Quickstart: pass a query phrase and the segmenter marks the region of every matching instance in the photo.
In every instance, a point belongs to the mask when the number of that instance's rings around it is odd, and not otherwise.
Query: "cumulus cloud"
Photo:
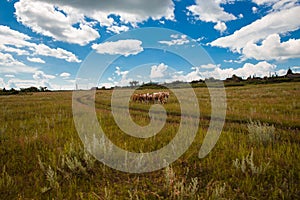
[[[171,76],[171,80],[166,81],[168,82],[179,81],[190,82],[194,80],[198,80],[202,78],[200,74],[200,68],[198,67],[193,67],[191,72],[187,73],[188,74],[179,73],[175,73]]]
[[[120,80],[118,81],[114,81],[114,85],[121,86],[128,86],[130,81],[134,81],[133,80],[132,78],[128,78],[128,75],[129,71],[122,71],[120,67],[117,66],[115,72],[116,75],[120,77]],[[107,83],[106,86],[108,86]]]
[[[29,55],[29,52],[25,50],[21,49],[8,46],[1,44],[0,45],[0,51],[12,53],[16,53],[18,55]]]
[[[224,22],[235,20],[238,18],[232,14],[225,11],[223,7],[221,7],[221,3],[226,3],[229,1],[223,1],[209,0],[205,1],[201,0],[196,0],[196,5],[192,5],[186,8],[191,12],[192,16],[193,15],[200,20],[206,22],[211,22],[216,23],[216,24],[214,28],[219,31],[224,32],[227,28]]]
[[[231,35],[219,38],[209,44],[212,46],[214,46],[226,48],[230,48],[231,51],[236,52],[243,54],[243,59],[252,58],[259,60],[284,60],[292,58],[299,58],[299,39],[291,39],[285,42],[280,42],[280,35],[293,31],[300,29],[300,22],[297,17],[300,10],[300,6],[295,6],[284,10],[276,11],[272,12],[235,32]],[[260,41],[263,44],[258,45]]]
[[[21,62],[17,60],[11,55],[6,53],[1,53],[0,51],[0,73],[34,73],[37,69],[33,67],[28,66]]]
[[[215,29],[221,32],[222,33],[227,30],[227,27],[225,23],[223,22],[219,22],[221,21],[217,22],[218,23],[214,26],[214,30]]]
[[[253,2],[260,6],[263,5],[271,6],[273,11],[276,11],[285,9],[290,8],[298,4],[299,6],[299,1],[297,0],[253,0]]]
[[[48,46],[44,44],[37,44],[39,45],[35,45],[34,48],[35,54],[46,56],[54,57],[57,58],[66,60],[68,62],[75,62],[80,63],[81,61],[72,53],[68,51],[61,48],[57,48],[55,49]]]
[[[92,45],[92,49],[96,50],[97,53],[102,54],[119,55],[123,55],[126,57],[130,55],[135,55],[143,51],[142,42],[143,41],[131,39],[126,39],[128,40],[120,40],[112,42],[107,42],[98,44],[94,44]]]
[[[102,0],[98,1],[91,0],[81,1],[72,1],[68,0],[64,1],[56,0],[22,0],[15,4],[16,14],[20,22],[29,27],[34,31],[51,37],[57,40],[84,45],[94,40],[100,36],[93,26],[95,23],[99,23],[101,27],[106,27],[108,31],[117,32],[128,30],[129,25],[130,26],[136,27],[138,23],[144,22],[150,18],[154,20],[158,20],[162,19],[169,20],[174,20],[174,4],[172,0],[154,0],[150,1],[146,0],[132,1],[121,0],[109,1]],[[88,23],[85,19],[88,18],[95,21],[92,23]],[[111,16],[117,16],[119,20],[116,20]],[[49,26],[46,24],[51,24],[54,26]]]
[[[44,64],[45,62],[43,59],[39,58],[31,57],[27,57],[27,60],[31,62],[40,63]]]
[[[153,79],[158,78],[162,78],[166,75],[165,73],[168,68],[168,66],[166,64],[162,63],[158,64],[160,65],[153,65],[151,68],[150,78]]]
[[[27,35],[11,29],[11,28],[6,26],[0,25],[0,50],[7,53],[12,52],[16,53],[19,55],[37,55],[48,56],[60,59],[64,59],[68,62],[82,62],[77,58],[78,57],[71,52],[70,52],[61,48],[58,48],[54,49],[44,44],[38,44],[34,42],[31,42],[31,38]]]
[[[286,60],[292,58],[300,58],[300,39],[289,39],[289,40],[285,42],[280,42],[281,38],[278,34],[274,34],[269,36],[264,40],[262,41],[261,45],[253,44],[254,43],[249,43],[244,47],[242,52],[246,58],[253,58],[257,60]]]
[[[201,71],[201,76],[205,78],[213,77],[215,78],[222,79],[222,80],[232,76],[234,74],[241,77],[246,78],[254,75],[257,77],[261,77],[268,76],[270,72],[274,72],[277,66],[264,61],[261,62],[256,63],[258,64],[246,63],[241,67],[236,69],[232,68],[227,68],[221,69],[220,65],[216,66],[213,70],[203,71]]]
[[[40,86],[51,88],[51,83],[50,85],[49,80],[56,78],[55,76],[46,74],[42,71],[38,71],[33,74],[33,78],[35,81],[35,85]]]
[[[159,43],[169,45],[167,46],[180,45],[186,44],[190,42],[188,38],[187,39],[187,35],[178,35],[177,34],[169,36],[174,39],[173,40],[165,41],[159,41]]]
[[[17,16],[17,20],[30,28],[35,32],[47,36],[51,37],[56,40],[65,42],[78,44],[81,45],[85,45],[94,40],[100,37],[98,32],[92,28],[92,24],[85,21],[84,16],[75,10],[70,7],[66,7],[62,8],[56,7],[51,3],[28,0],[21,0],[14,5],[16,10],[15,15]],[[78,27],[74,27],[77,23]]]

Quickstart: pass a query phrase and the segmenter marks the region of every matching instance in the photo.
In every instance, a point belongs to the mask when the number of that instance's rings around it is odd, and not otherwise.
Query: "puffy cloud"
[[[39,55],[48,56],[60,59],[64,59],[68,62],[81,62],[73,53],[68,51],[61,48],[59,48],[53,49],[48,46],[44,44],[37,44],[33,42],[29,41],[32,39],[27,35],[11,29],[10,27],[0,25],[0,50],[4,51],[5,52],[13,52],[18,54],[19,55]]]
[[[275,2],[275,3],[272,7],[273,10],[281,10],[291,8],[295,6],[295,5],[299,5],[299,1],[297,0],[282,0]]]
[[[300,3],[299,2],[298,0],[253,0],[253,2],[260,6],[263,5],[272,6],[272,10],[274,11],[275,10],[281,10],[285,9],[290,8]]]
[[[225,22],[237,19],[234,15],[229,13],[225,11],[223,7],[221,7],[221,3],[228,3],[228,1],[207,0],[207,1],[200,0],[196,0],[196,5],[193,5],[186,8],[196,17],[200,20],[206,22],[211,22],[216,23],[215,27],[214,28],[219,31],[224,32],[227,28],[224,22]]]
[[[257,13],[258,9],[257,7],[252,7],[252,11],[254,14]]]
[[[259,60],[284,60],[292,58],[299,58],[299,39],[291,39],[285,42],[281,42],[279,34],[285,34],[292,31],[298,30],[300,27],[300,22],[297,17],[300,10],[300,6],[296,6],[284,10],[276,11],[272,12],[235,32],[231,35],[219,38],[209,44],[212,46],[216,46],[226,48],[230,48],[232,52],[237,52],[242,54],[242,62],[249,58],[253,58]],[[261,41],[261,45],[257,44]]]
[[[123,55],[127,57],[127,56],[131,55],[135,55],[143,51],[142,42],[142,41],[132,39],[128,39],[126,40],[120,40],[112,42],[108,42],[97,44],[93,44],[92,47],[97,53],[102,54],[119,55]]]
[[[217,23],[214,27],[214,28],[222,33],[227,30],[227,27],[225,23],[223,22],[219,22],[221,21],[217,22]]]
[[[52,75],[48,75],[46,74],[42,71],[38,71],[36,72],[35,72],[33,76],[34,80],[46,80],[53,79],[56,77]]]
[[[192,70],[194,70],[186,74],[180,73],[182,72],[177,73],[175,73],[170,77],[172,77],[171,80],[166,81],[168,82],[179,81],[190,82],[194,80],[198,80],[201,79],[200,70],[200,68],[198,67],[193,67]]]
[[[219,38],[209,44],[213,45],[211,46],[216,46],[220,47],[229,48],[233,51],[237,51],[237,52],[241,53],[241,49],[245,47],[247,43],[255,43],[262,39],[264,39],[272,34],[281,34],[296,30],[300,28],[300,21],[297,16],[300,11],[300,5],[289,9],[271,13],[256,21],[246,26],[235,32],[231,35]]]
[[[252,43],[249,43],[244,47],[242,52],[246,58],[253,58],[257,60],[284,60],[292,58],[300,58],[300,39],[289,39],[289,40],[285,42],[281,42],[280,40],[280,36],[278,34],[274,34],[269,36],[264,40],[263,40],[261,45],[257,45]]]
[[[128,76],[129,71],[122,71],[120,67],[116,67],[115,75],[116,73],[120,78],[120,80],[118,81],[114,81],[114,83],[112,84],[119,86],[128,86],[130,81],[134,81],[132,80],[134,79],[126,77]],[[107,86],[112,85],[110,84],[104,84]]]
[[[55,76],[46,74],[42,71],[38,71],[34,73],[33,78],[35,80],[35,84],[33,85],[40,86],[51,88],[51,84],[49,82],[50,78],[51,79],[57,78]]]
[[[25,50],[21,49],[8,46],[1,44],[0,45],[0,51],[12,53],[16,53],[18,55],[29,55],[29,52]]]
[[[151,68],[150,78],[152,79],[159,78],[163,78],[165,75],[166,69],[167,71],[168,67],[166,64],[162,63],[158,65],[153,65]]]
[[[31,59],[31,57],[27,57],[27,60],[31,62],[40,63],[44,64],[45,62],[43,59],[39,58],[32,57]]]
[[[274,72],[276,68],[276,66],[265,61],[263,61],[256,64],[249,63],[245,63],[242,67],[236,69],[230,68],[228,68],[222,69],[219,64],[215,69],[209,71],[205,71],[201,72],[201,76],[204,78],[214,77],[215,78],[222,79],[222,80],[232,76],[234,74],[241,77],[246,78],[254,75],[257,77],[261,77],[268,76],[270,72]]]
[[[186,44],[190,42],[186,35],[180,35],[182,36],[175,34],[177,35],[171,35],[171,38],[173,38],[173,40],[167,41],[159,41],[159,43],[169,45],[167,46],[180,45]]]
[[[112,32],[115,33],[119,34],[121,32],[128,31],[129,29],[129,27],[123,25],[119,26],[116,26],[114,25],[109,27],[108,26],[107,30]]]
[[[28,66],[21,62],[17,60],[11,55],[6,53],[1,53],[0,51],[0,73],[34,73],[37,69],[33,67]]]
[[[44,44],[38,44],[37,46],[36,44],[33,50],[34,50],[36,54],[40,55],[53,57],[66,60],[66,61],[71,62],[75,62],[80,63],[81,61],[72,53],[61,48],[57,48],[55,49],[51,48]]]
[[[61,76],[63,79],[67,79],[72,75],[70,73],[64,72],[60,74],[60,78]]]
[[[32,29],[35,32],[51,37],[56,40],[83,45],[87,44],[95,39],[100,37],[99,33],[91,27],[93,25],[85,21],[84,16],[77,11],[69,7],[62,8],[56,7],[52,4],[44,2],[35,1],[29,0],[21,0],[15,4],[16,14],[18,21]],[[76,25],[79,27],[74,27]]]
[[[167,20],[174,20],[174,4],[172,0],[154,0],[150,1],[146,0],[132,1],[117,0],[113,1],[107,1],[103,0],[97,1],[92,0],[80,1],[73,1],[67,0],[63,1],[57,0],[22,0],[15,4],[16,11],[16,15],[21,22],[36,32],[49,36],[57,40],[83,45],[88,43],[99,37],[99,35],[93,27],[94,23],[89,23],[84,19],[88,18],[94,20],[103,27],[107,27],[108,31],[118,32],[128,30],[128,26],[132,26],[136,27],[138,23],[148,20],[150,18],[154,20],[166,19]],[[117,16],[119,20],[117,21],[111,16]],[[50,24],[54,26],[49,26]]]

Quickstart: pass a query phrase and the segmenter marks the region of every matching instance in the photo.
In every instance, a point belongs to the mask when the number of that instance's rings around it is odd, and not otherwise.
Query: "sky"
[[[234,74],[246,78],[253,75],[259,77],[274,75],[284,75],[289,67],[295,72],[300,72],[300,2],[296,0],[166,0],[116,0],[112,1],[100,0],[96,1],[92,0],[0,0],[0,88],[24,88],[32,86],[38,87],[42,86],[54,90],[79,88],[88,88],[96,85],[109,87],[117,85],[123,86],[134,80],[141,82],[156,82],[189,81],[203,79],[211,77],[226,79]]]

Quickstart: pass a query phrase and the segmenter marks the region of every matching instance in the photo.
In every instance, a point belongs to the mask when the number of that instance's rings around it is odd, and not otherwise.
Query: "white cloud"
[[[120,86],[128,86],[130,81],[134,81],[132,80],[134,79],[126,77],[128,76],[129,71],[122,71],[120,67],[116,67],[115,75],[116,73],[117,75],[118,76],[122,78],[118,81],[114,81],[113,85]],[[106,86],[108,86],[107,84]]]
[[[34,73],[37,69],[33,67],[28,66],[21,62],[17,60],[11,55],[6,53],[1,53],[0,51],[0,73]]]
[[[100,54],[121,55],[127,56],[131,55],[135,55],[143,51],[142,42],[142,41],[132,39],[128,39],[126,40],[120,40],[113,42],[108,42],[97,44],[93,44],[92,47],[96,52]]]
[[[192,70],[194,70],[186,74],[180,73],[175,73],[173,74],[171,79],[169,80],[166,81],[168,82],[179,81],[190,82],[194,80],[198,80],[201,79],[200,70],[200,68],[198,67],[193,67]]]
[[[202,65],[201,64],[200,69],[214,69],[220,67],[220,65],[211,64],[210,62],[210,64]]]
[[[257,77],[261,77],[268,76],[270,72],[275,72],[276,66],[265,61],[254,64],[250,63],[246,63],[240,68],[235,69],[231,68],[228,68],[222,69],[219,64],[214,70],[201,72],[201,76],[205,78],[213,77],[215,78],[222,79],[222,80],[230,77],[234,74],[241,77],[246,78],[254,75]]]
[[[214,30],[215,29],[221,32],[222,33],[227,30],[227,27],[225,23],[223,22],[219,22],[221,21],[217,22],[218,23],[214,26]]]
[[[112,26],[111,26],[107,28],[108,31],[119,34],[121,32],[128,31],[129,29],[129,27],[123,25],[119,26],[114,26],[116,25]]]
[[[60,59],[64,59],[68,62],[81,62],[73,53],[68,51],[61,48],[53,49],[48,46],[44,44],[37,44],[33,42],[29,41],[32,39],[27,35],[11,29],[10,27],[0,25],[0,50],[4,51],[5,52],[11,52],[16,53],[19,55],[39,55],[48,56]]]
[[[169,45],[167,46],[180,45],[186,44],[190,42],[186,35],[181,35],[181,36],[176,34],[174,35],[169,36],[174,39],[173,40],[167,41],[159,41],[159,43]]]
[[[150,18],[154,20],[158,20],[162,19],[167,20],[174,20],[174,4],[172,0],[152,0],[126,1],[122,0],[108,1],[103,0],[99,1],[90,0],[82,1],[41,0],[21,0],[20,2],[15,4],[17,17],[21,22],[29,27],[36,32],[49,36],[57,40],[83,45],[88,43],[99,37],[98,32],[94,29],[92,24],[86,22],[85,17],[99,22],[100,26],[106,27],[108,31],[118,32],[128,30],[129,25],[130,26],[136,27],[138,23],[143,22]],[[112,16],[118,16],[119,20],[116,21]],[[77,28],[73,27],[78,24]],[[50,24],[54,26],[47,26]]]
[[[61,76],[63,79],[67,79],[72,75],[70,73],[64,72],[60,74],[60,78]]]
[[[241,53],[241,49],[245,47],[247,43],[255,43],[267,37],[272,34],[282,34],[299,29],[300,27],[300,20],[298,20],[298,13],[300,13],[300,5],[289,9],[271,13],[260,19],[246,26],[235,32],[231,35],[219,38],[216,40],[210,43],[213,46],[228,48],[235,52],[236,51]]]
[[[12,53],[16,53],[18,55],[29,55],[29,52],[25,50],[17,48],[11,47],[1,44],[0,45],[0,51]]]
[[[39,58],[32,57],[31,59],[31,57],[27,57],[27,60],[31,62],[40,63],[44,64],[45,62],[43,59]]]
[[[256,3],[258,5],[269,4],[274,3],[280,0],[252,0],[252,2]]]
[[[295,6],[295,5],[299,5],[299,0],[279,0],[281,1],[277,1],[272,7],[273,10],[281,10],[291,8]]]
[[[49,81],[50,80],[56,78],[55,76],[46,74],[42,71],[38,71],[34,73],[33,78],[35,81],[35,85],[37,86],[41,86],[50,88],[52,87]]]
[[[15,75],[9,74],[5,75],[6,78],[15,78]]]
[[[168,66],[166,64],[162,63],[158,65],[153,65],[151,68],[150,78],[153,79],[158,78],[162,78],[166,75],[165,73],[168,68]]]
[[[269,36],[264,40],[263,40],[261,45],[260,45],[249,43],[244,47],[242,52],[246,58],[253,58],[257,60],[286,60],[292,58],[300,58],[300,39],[289,39],[289,40],[285,42],[281,42],[280,40],[280,36],[278,34],[274,34]]]
[[[234,15],[225,11],[223,7],[221,7],[221,3],[228,3],[228,1],[212,0],[205,0],[207,1],[201,0],[196,0],[196,5],[193,5],[186,8],[191,12],[192,16],[193,15],[199,19],[200,20],[206,22],[212,22],[220,25],[215,25],[215,29],[223,32],[223,31],[227,30],[224,28],[227,28],[224,22],[225,22],[237,19]]]
[[[252,7],[252,11],[254,14],[257,13],[258,9],[257,7]]]
[[[297,0],[253,0],[253,2],[260,6],[264,5],[268,6],[272,6],[272,10],[275,11],[286,9],[290,8],[298,4],[299,6],[299,1]]]
[[[52,38],[59,41],[65,41],[63,42],[73,43],[81,45],[85,45],[94,40],[100,37],[99,33],[91,27],[92,25],[84,20],[84,16],[77,11],[69,7],[56,7],[52,4],[48,3],[29,0],[21,0],[15,4],[16,14],[18,21],[32,29],[34,32],[39,33]],[[78,27],[74,27],[77,23]]]
[[[34,50],[35,54],[40,55],[53,57],[66,60],[68,62],[75,62],[80,63],[81,61],[72,53],[61,48],[57,48],[55,49],[51,48],[44,44],[38,44],[37,46],[36,44],[33,50]]]
[[[46,74],[42,71],[38,71],[34,73],[33,76],[34,80],[46,80],[53,79],[56,77],[52,75],[48,75]]]

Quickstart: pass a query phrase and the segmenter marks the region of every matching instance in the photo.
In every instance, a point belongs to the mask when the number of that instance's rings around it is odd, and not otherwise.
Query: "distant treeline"
[[[8,89],[10,90],[3,88],[4,89],[0,89],[0,95],[9,95],[24,94],[28,94],[36,92],[47,92],[51,91],[46,88],[48,87],[38,87],[40,88],[34,87],[31,87],[27,88],[22,88],[19,90],[13,89],[15,88]]]
[[[165,83],[161,84],[153,82],[146,83],[142,83],[141,86],[138,81],[133,81],[129,82],[130,86],[126,86],[120,87],[116,86],[116,88],[135,88],[139,90],[148,89],[155,89],[178,88],[183,88],[188,86],[188,84],[194,88],[199,87],[207,87],[206,83],[210,81],[210,86],[213,86],[212,82],[216,82],[216,87],[220,86],[219,82],[223,82],[225,87],[240,86],[242,86],[250,84],[267,84],[287,82],[300,82],[300,73],[293,73],[291,69],[289,69],[286,74],[287,75],[281,76],[279,76],[275,74],[273,75],[268,77],[266,76],[262,78],[260,77],[256,77],[255,75],[251,76],[249,76],[246,80],[241,77],[234,75],[230,78],[228,78],[224,80],[223,81],[218,79],[212,78],[202,80],[202,79],[189,82],[180,81],[176,81],[169,83]],[[103,90],[108,88],[102,87],[103,88],[94,87],[93,86],[92,90]],[[112,89],[114,88],[110,88],[108,89]]]

